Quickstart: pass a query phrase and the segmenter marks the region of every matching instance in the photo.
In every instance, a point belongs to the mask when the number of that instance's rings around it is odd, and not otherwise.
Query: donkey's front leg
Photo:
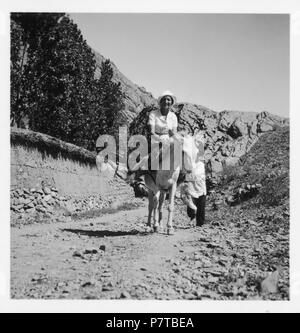
[[[162,213],[163,209],[163,204],[166,196],[166,192],[163,190],[161,190],[160,193],[159,197],[158,212],[159,216],[158,221],[160,228],[162,228],[162,223],[163,211]]]
[[[154,200],[153,192],[151,191],[149,191],[148,196],[148,214],[147,227],[151,227],[152,226],[151,222],[153,210],[153,206]]]
[[[159,228],[158,213],[158,203],[160,194],[159,190],[158,192],[154,193],[153,198],[153,218],[154,226],[153,224],[154,230],[154,232],[158,232]]]
[[[168,216],[167,229],[167,233],[170,235],[174,234],[173,222],[173,218],[174,202],[177,185],[175,181],[171,188],[169,194],[169,205],[168,209],[169,213]]]

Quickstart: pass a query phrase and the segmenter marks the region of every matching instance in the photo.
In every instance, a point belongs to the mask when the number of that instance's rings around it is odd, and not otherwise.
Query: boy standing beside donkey
[[[204,157],[204,138],[202,133],[197,129],[194,132],[194,140],[189,134],[184,144],[188,145],[188,149],[184,149],[189,151],[189,153],[186,157],[184,162],[185,166],[188,170],[186,174],[184,183],[181,189],[181,196],[183,200],[187,205],[187,213],[191,220],[196,216],[196,226],[202,226],[205,222],[205,211],[206,193],[207,195],[206,186],[205,168]]]

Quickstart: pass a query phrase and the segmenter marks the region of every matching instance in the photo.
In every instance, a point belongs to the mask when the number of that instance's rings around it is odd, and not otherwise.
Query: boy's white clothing
[[[204,159],[204,139],[203,135],[197,134],[196,140],[189,135],[184,141],[184,146],[183,148],[186,156],[185,163],[186,168],[190,171],[186,175],[185,180],[187,181],[186,190],[191,197],[197,198],[203,195],[207,195],[206,186],[205,168]]]

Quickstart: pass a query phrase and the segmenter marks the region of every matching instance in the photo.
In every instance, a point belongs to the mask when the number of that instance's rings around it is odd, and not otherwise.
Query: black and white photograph
[[[290,212],[290,57],[291,17],[289,13],[172,12],[28,11],[9,11],[9,159],[9,244],[9,299],[14,300],[121,300],[126,313],[126,301],[208,301],[291,301],[291,273]]]

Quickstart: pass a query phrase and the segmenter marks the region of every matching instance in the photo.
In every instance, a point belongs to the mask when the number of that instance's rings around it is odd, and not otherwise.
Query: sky
[[[78,13],[70,15],[81,31],[88,44],[105,57],[111,59],[123,74],[133,82],[144,87],[157,98],[164,90],[171,90],[177,97],[178,102],[188,102],[202,105],[216,111],[228,110],[251,111],[257,112],[266,111],[285,117],[289,117],[289,15],[283,14],[168,14],[123,13]]]

